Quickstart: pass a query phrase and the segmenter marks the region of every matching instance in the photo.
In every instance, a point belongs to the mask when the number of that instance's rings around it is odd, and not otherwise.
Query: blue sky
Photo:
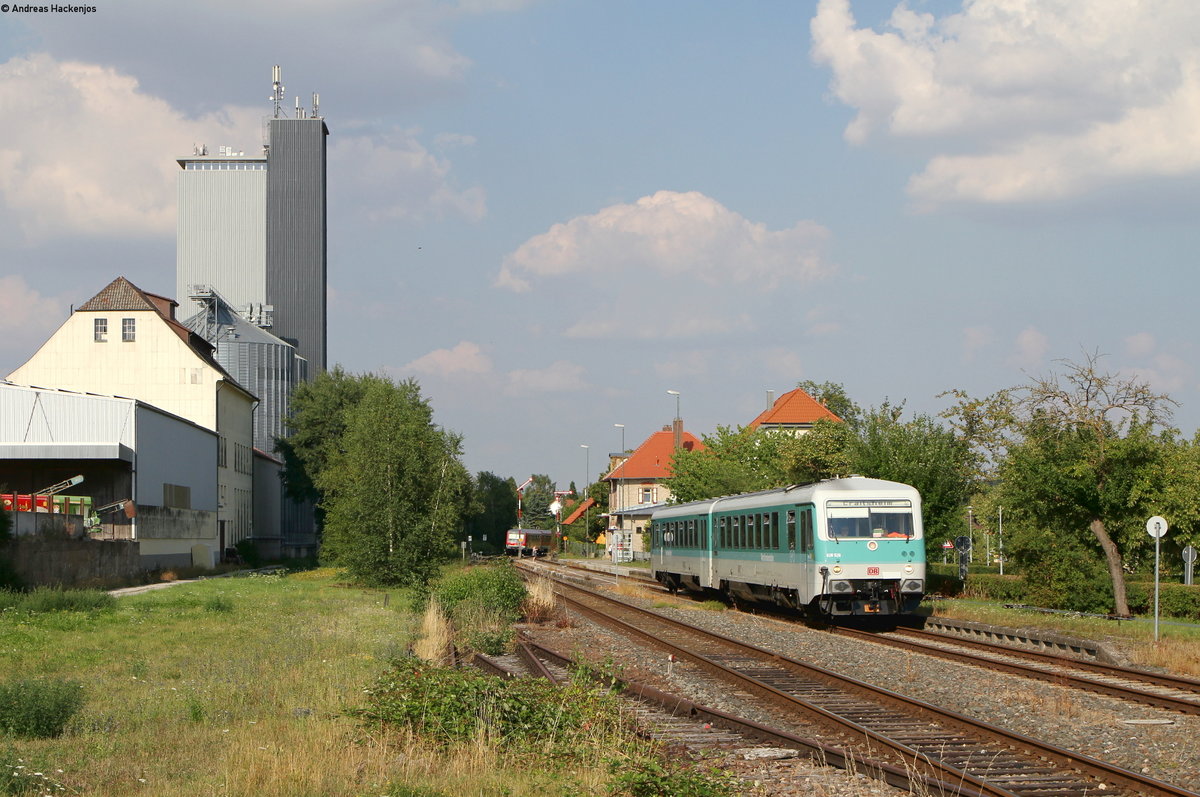
[[[937,413],[951,387],[981,394],[1054,371],[1055,361],[1099,350],[1108,369],[1140,377],[1181,402],[1175,423],[1190,435],[1200,423],[1195,311],[1200,132],[1200,7],[1181,0],[1138,6],[1115,0],[978,0],[974,2],[664,2],[488,0],[316,3],[210,3],[202,7],[98,0],[94,14],[0,13],[0,372],[13,370],[81,303],[119,274],[152,292],[171,293],[174,284],[175,158],[199,143],[257,149],[274,65],[281,64],[290,106],[318,91],[329,129],[330,358],[348,369],[417,377],[443,425],[464,434],[467,466],[519,478],[546,472],[563,484],[597,474],[622,437],[632,446],[673,418],[677,389],[686,427],[697,434],[750,421],[777,394],[805,379],[839,382],[864,406],[903,399],[911,411]]]

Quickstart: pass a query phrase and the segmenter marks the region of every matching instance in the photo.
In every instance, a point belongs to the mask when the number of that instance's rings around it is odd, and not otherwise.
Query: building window
[[[108,329],[106,318],[96,318],[94,321],[94,342],[106,342]]]
[[[646,504],[647,503],[653,503],[654,499],[654,488],[650,487],[642,487],[640,490],[640,503]]]
[[[135,341],[136,327],[136,319],[132,318],[122,318],[122,342],[131,342]]]

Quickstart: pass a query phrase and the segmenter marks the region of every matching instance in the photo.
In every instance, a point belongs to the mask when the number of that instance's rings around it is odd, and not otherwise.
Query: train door
[[[807,602],[813,595],[813,581],[815,569],[814,560],[814,519],[812,505],[797,505],[786,512],[786,542],[789,554],[789,562],[794,565],[799,576],[798,585],[801,602]]]

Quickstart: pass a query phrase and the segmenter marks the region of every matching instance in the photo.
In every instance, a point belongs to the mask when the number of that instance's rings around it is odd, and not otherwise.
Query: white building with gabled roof
[[[10,381],[18,384],[135,398],[217,433],[218,544],[221,549],[253,536],[253,408],[258,398],[236,382],[212,357],[212,345],[175,320],[175,301],[144,291],[120,276],[75,311],[28,361],[7,376]]]

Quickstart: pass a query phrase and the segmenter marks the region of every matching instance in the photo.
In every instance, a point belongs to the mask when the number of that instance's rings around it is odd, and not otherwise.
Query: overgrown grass
[[[0,683],[0,731],[8,735],[26,738],[50,738],[60,736],[66,725],[82,706],[84,701],[82,685],[78,681],[59,679],[20,679]]]
[[[29,613],[66,612],[93,612],[110,610],[115,607],[115,599],[103,591],[90,589],[66,589],[46,587],[40,587],[28,592],[0,590],[0,610]]]

